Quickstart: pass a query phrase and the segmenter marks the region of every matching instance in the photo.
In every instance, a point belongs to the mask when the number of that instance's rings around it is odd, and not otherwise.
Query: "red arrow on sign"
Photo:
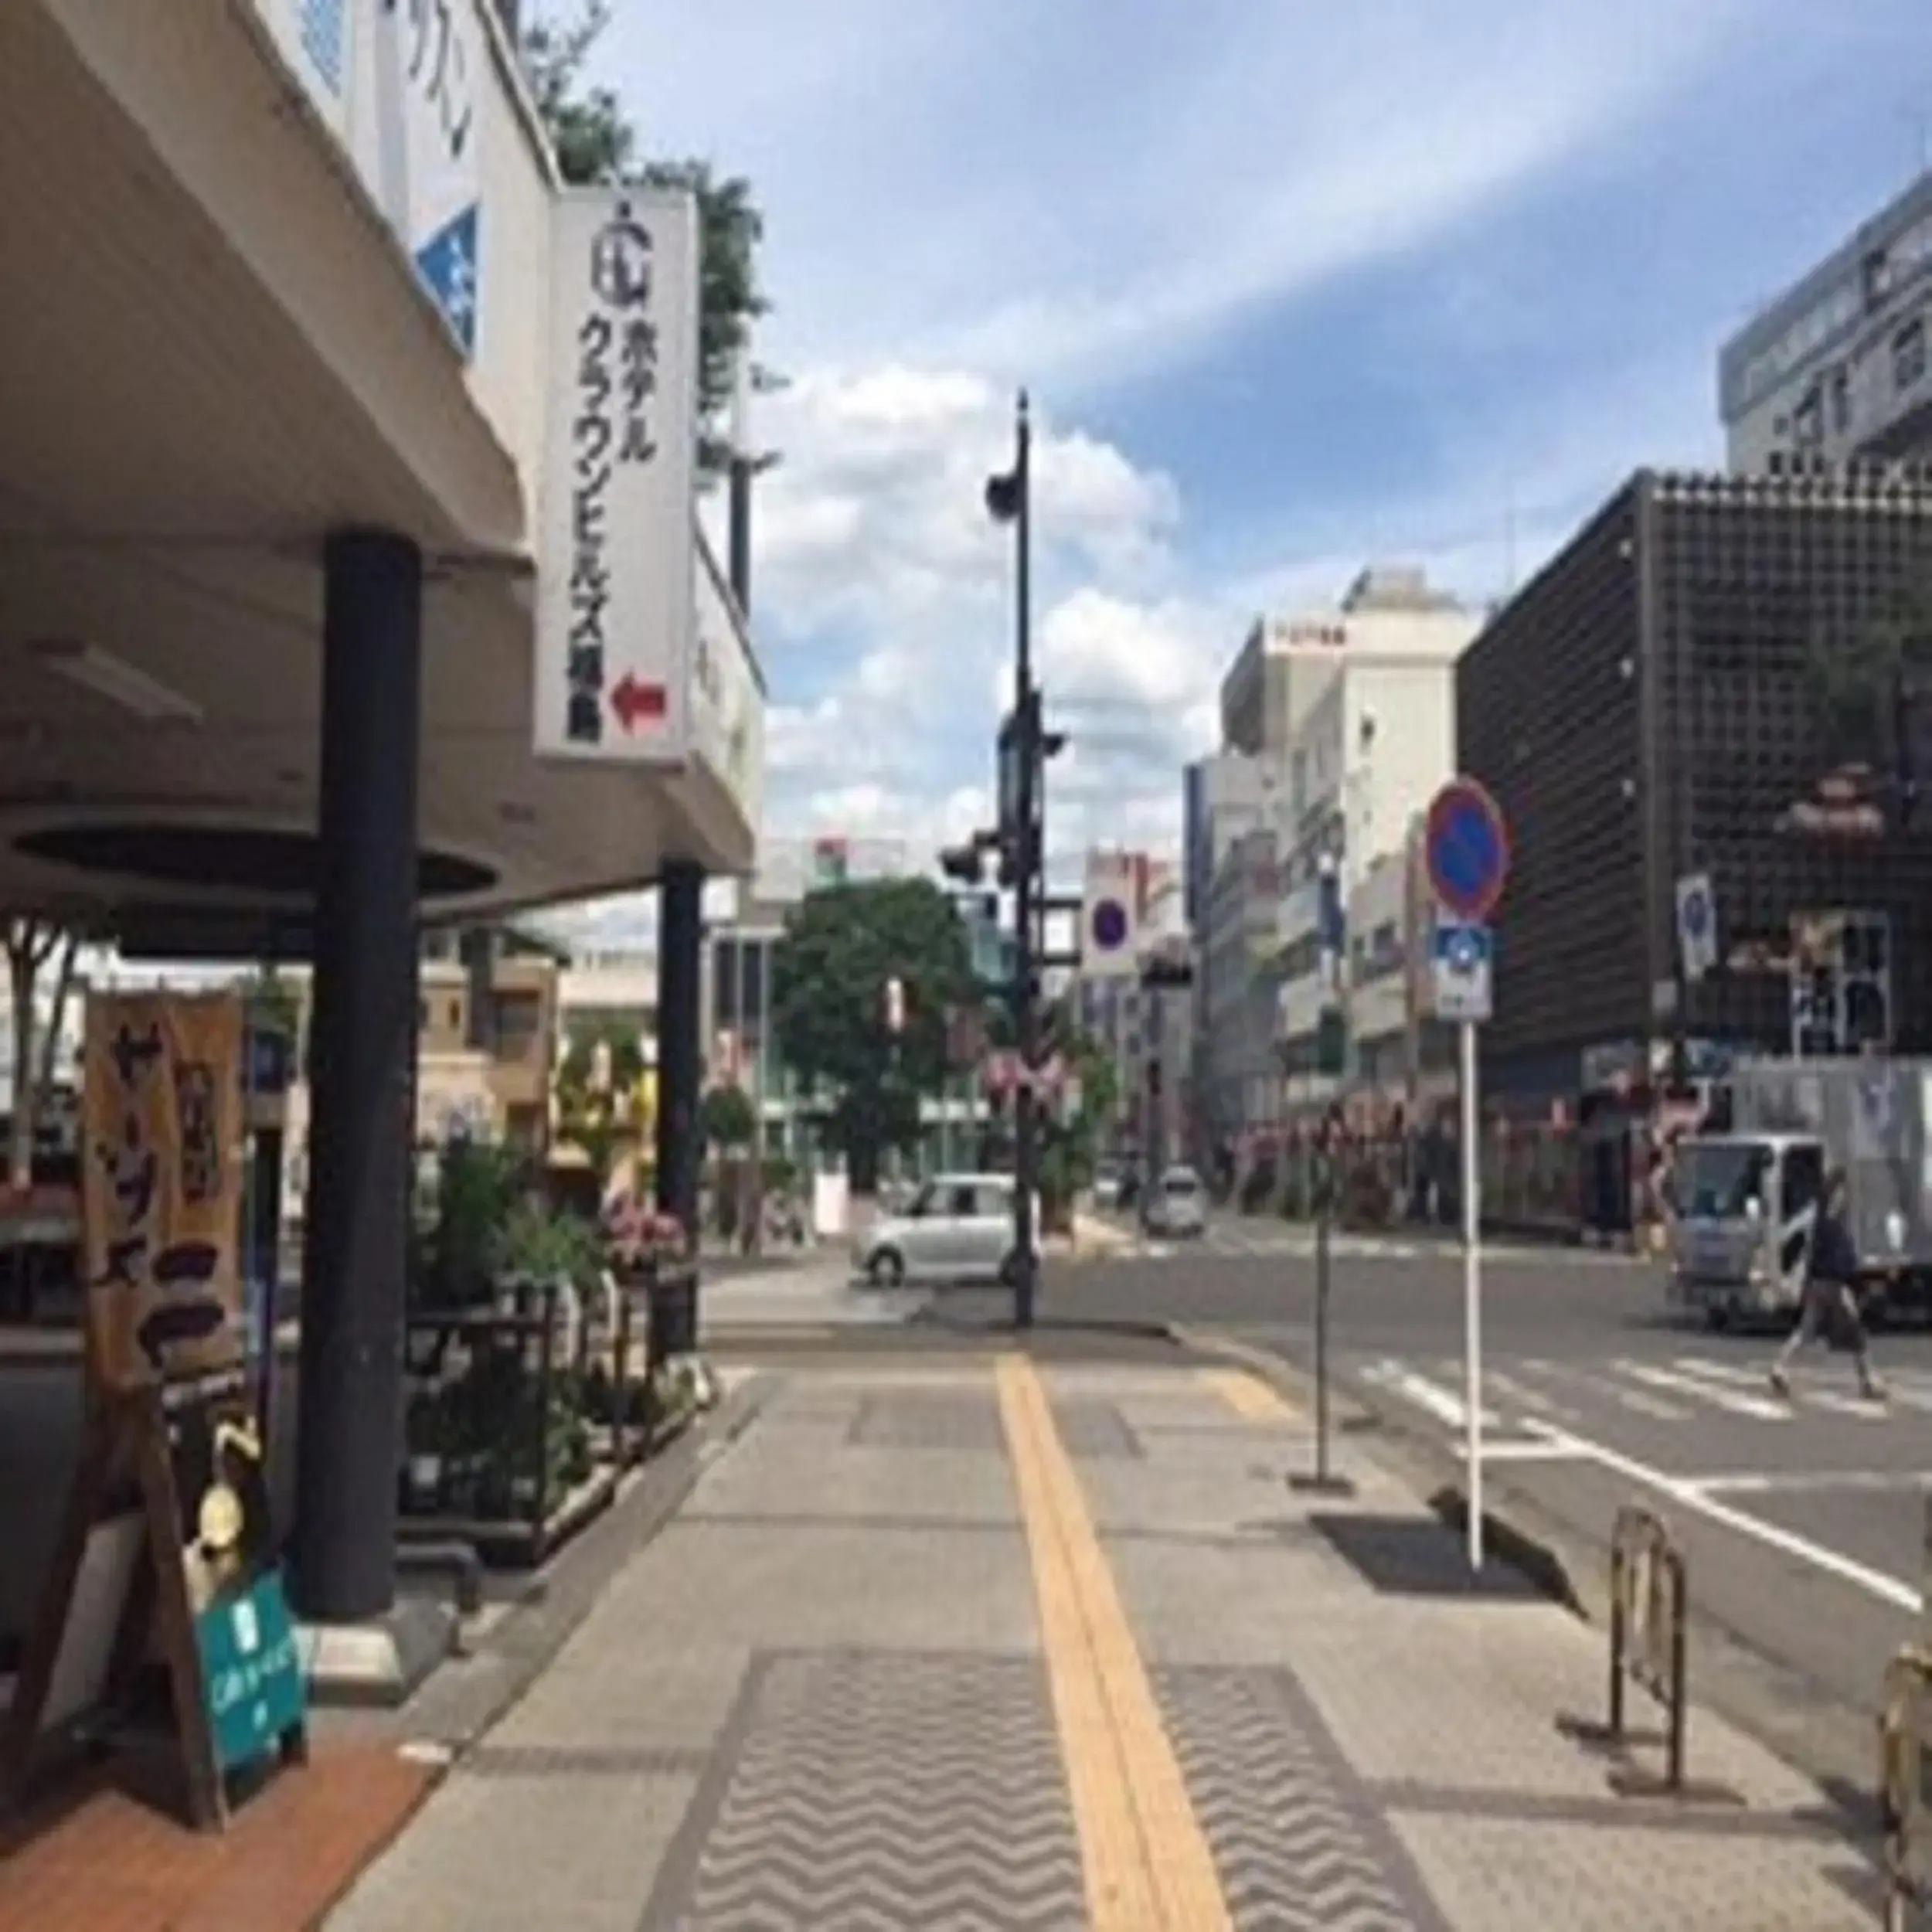
[[[610,702],[627,734],[634,733],[639,719],[662,719],[666,711],[666,694],[663,685],[639,683],[633,675],[627,672],[611,693]]]

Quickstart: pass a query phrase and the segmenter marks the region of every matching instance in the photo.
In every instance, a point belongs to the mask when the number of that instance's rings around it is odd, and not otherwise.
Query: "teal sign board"
[[[223,1599],[196,1617],[196,1632],[217,1763],[224,1772],[277,1749],[285,1733],[303,1726],[306,1690],[297,1638],[279,1570],[267,1571],[240,1593]]]

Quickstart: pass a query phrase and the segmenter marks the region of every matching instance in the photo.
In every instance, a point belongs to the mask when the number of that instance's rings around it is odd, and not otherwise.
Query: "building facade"
[[[1485,1091],[1508,1104],[1541,1109],[1556,1099],[1647,1084],[1728,1048],[1791,1052],[1812,994],[1808,957],[1822,952],[1818,968],[1840,993],[1835,1013],[1809,1020],[1808,1048],[1932,1049],[1932,823],[1900,827],[1889,786],[1897,756],[1886,702],[1862,726],[1830,694],[1910,595],[1932,583],[1932,489],[1910,478],[1730,478],[1638,473],[1563,550],[1497,615],[1464,659],[1457,679],[1459,764],[1495,794],[1512,828],[1515,859],[1495,923],[1495,1016],[1482,1032]],[[1677,882],[1697,872],[1709,877],[1716,903],[1719,970],[1685,985],[1675,932]],[[1871,989],[1848,1013],[1842,995],[1847,974]]]
[[[1924,175],[1726,345],[1719,359],[1719,400],[1732,471],[1746,474],[1855,457],[1932,457],[1932,172]]]
[[[1285,781],[1274,795],[1281,895],[1277,932],[1281,951],[1278,1046],[1293,1102],[1320,1101],[1361,1077],[1358,1053],[1347,1046],[1341,1074],[1324,1077],[1318,1066],[1321,1017],[1332,1000],[1339,1002],[1345,1024],[1352,1015],[1341,992],[1371,968],[1371,939],[1379,933],[1372,970],[1389,973],[1406,949],[1396,917],[1404,897],[1404,856],[1414,822],[1455,767],[1456,663],[1478,630],[1478,620],[1452,601],[1430,594],[1412,574],[1401,573],[1386,590],[1371,573],[1352,591],[1334,671],[1285,749]],[[1335,963],[1335,988],[1325,980],[1321,913],[1325,874],[1332,874],[1345,913],[1348,952]]]

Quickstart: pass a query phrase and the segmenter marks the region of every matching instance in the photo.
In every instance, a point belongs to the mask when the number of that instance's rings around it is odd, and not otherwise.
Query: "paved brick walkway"
[[[0,1835],[0,1932],[298,1932],[318,1920],[422,1799],[430,1774],[386,1749],[318,1746],[307,1768],[278,1777],[240,1811],[226,1835],[198,1834],[177,1823],[155,1793],[111,1784],[68,1790]]]
[[[533,1690],[447,1781],[330,1920],[332,1932],[569,1925],[578,1932],[1101,1928],[1409,1928],[1416,1932],[1869,1927],[1876,1915],[1875,1872],[1804,1782],[1702,1712],[1691,1730],[1692,1773],[1733,1790],[1737,1802],[1684,1807],[1614,1795],[1606,1762],[1565,1733],[1561,1718],[1600,1715],[1602,1638],[1502,1574],[1472,1587],[1456,1542],[1366,1464],[1349,1500],[1302,1497],[1283,1478],[1307,1464],[1305,1434],[1269,1390],[1227,1372],[898,1361],[780,1376],[757,1421],[707,1469],[676,1520],[631,1561]]]

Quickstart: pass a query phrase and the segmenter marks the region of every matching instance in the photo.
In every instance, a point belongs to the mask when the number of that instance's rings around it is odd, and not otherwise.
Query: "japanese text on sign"
[[[573,742],[595,744],[604,736],[607,648],[606,621],[611,597],[609,497],[616,464],[650,464],[658,456],[650,427],[649,406],[656,387],[658,332],[648,317],[632,312],[649,305],[652,283],[651,241],[628,202],[620,202],[592,250],[590,283],[596,305],[583,318],[577,335],[577,402],[573,424],[573,502],[566,734]]]
[[[89,1003],[83,1117],[89,1357],[93,1372],[107,1387],[119,1389],[192,1378],[229,1367],[240,1349],[236,1250],[240,1180],[241,1012],[233,998],[176,998],[164,995],[97,995]]]

